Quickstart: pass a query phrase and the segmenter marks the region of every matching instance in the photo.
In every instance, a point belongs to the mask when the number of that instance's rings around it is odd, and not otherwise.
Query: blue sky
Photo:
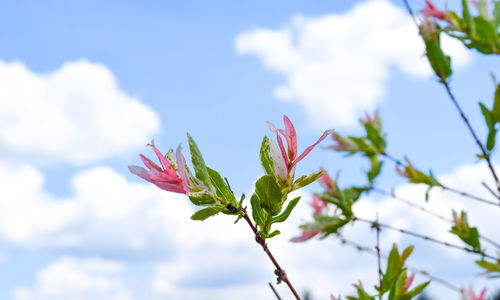
[[[418,167],[431,168],[446,181],[483,195],[476,178],[489,179],[486,168],[474,159],[477,150],[442,89],[431,75],[413,26],[398,1],[255,1],[246,3],[230,1],[42,1],[5,1],[0,4],[0,209],[0,299],[230,299],[251,293],[255,299],[273,299],[266,282],[273,280],[271,266],[253,242],[248,228],[222,216],[199,224],[188,219],[194,210],[182,196],[163,192],[128,173],[127,165],[140,163],[138,153],[153,154],[145,146],[152,138],[163,152],[181,143],[187,151],[186,131],[197,140],[207,163],[228,178],[235,192],[249,194],[262,171],[257,156],[262,136],[269,133],[266,120],[282,127],[281,116],[286,113],[296,125],[301,150],[315,141],[327,127],[344,134],[359,133],[358,118],[379,108],[389,140],[389,151],[400,158],[407,154]],[[368,286],[376,277],[376,261],[330,239],[298,245],[290,244],[287,240],[299,232],[296,226],[310,217],[310,194],[320,188],[316,185],[307,190],[290,224],[280,228],[283,234],[270,242],[301,290],[310,288],[318,299],[327,299],[330,293],[351,293],[350,284],[362,278]],[[498,73],[500,65],[496,57],[482,57],[448,40],[444,43],[456,66],[451,85],[481,136],[486,135],[477,104],[478,99],[490,105],[493,88],[488,72]],[[485,283],[473,276],[478,273],[470,257],[387,232],[382,238],[386,249],[394,242],[420,245],[413,261],[460,285],[482,287]],[[448,228],[385,198],[364,198],[358,212],[372,218],[377,210],[386,222],[427,233],[441,227],[439,237],[457,242],[445,232]],[[299,165],[298,174],[314,172],[322,165],[333,173],[341,169],[341,183],[360,183],[364,164],[356,158],[348,159],[318,148]],[[495,215],[474,204],[438,191],[430,208],[448,216],[451,208],[471,209],[471,219],[486,226]],[[404,185],[388,163],[380,184],[422,204],[422,188]],[[358,225],[347,232],[355,239],[370,242],[374,235],[368,229]],[[448,290],[432,285],[433,294],[458,298]],[[498,231],[485,229],[487,233],[498,238]]]

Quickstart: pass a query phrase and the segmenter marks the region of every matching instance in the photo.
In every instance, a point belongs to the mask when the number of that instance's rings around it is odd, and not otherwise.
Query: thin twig
[[[268,284],[269,286],[272,290],[278,300],[281,300],[281,298],[274,287],[270,281]]]
[[[381,260],[380,247],[380,226],[378,226],[378,212],[377,214],[377,219],[376,217],[377,222],[377,226],[375,226],[376,230],[376,247],[375,247],[377,254],[378,271],[379,283],[379,288],[378,286],[379,292],[379,299],[382,300],[383,291],[382,278]]]
[[[476,143],[480,149],[482,153],[483,157],[486,161],[493,177],[496,183],[498,192],[500,193],[500,182],[491,162],[490,156],[487,152],[477,136],[468,119],[461,108],[456,99],[449,86],[447,81],[441,77],[441,82],[444,86],[446,90],[449,97],[458,111],[461,117],[468,128]]]
[[[416,237],[425,240],[446,246],[447,247],[453,248],[464,251],[469,253],[473,253],[478,254],[484,257],[495,260],[499,259],[491,255],[487,254],[480,250],[473,249],[457,245],[442,241],[436,239],[426,235],[424,235],[403,229],[394,227],[390,225],[386,224],[378,223],[373,221],[360,218],[353,216],[352,219],[354,221],[360,221],[369,224],[373,226],[378,226],[392,230],[401,232],[401,233]]]
[[[454,105],[458,111],[462,119],[466,125],[473,138],[480,149],[483,157],[486,161],[493,177],[496,183],[498,192],[499,194],[496,198],[500,199],[500,182],[491,162],[490,156],[487,152],[483,145],[480,141],[466,116],[451,90],[448,83],[444,77],[440,77],[440,81],[444,86],[449,97]],[[412,18],[418,29],[419,25],[415,15],[408,1],[409,0],[403,0],[408,12]]]
[[[406,204],[407,205],[414,208],[418,209],[443,221],[451,223],[453,221],[452,220],[441,215],[431,211],[420,205],[413,203],[413,202],[403,198],[396,196],[394,193],[383,190],[372,186],[371,190],[372,190],[378,193],[392,198]]]
[[[499,207],[500,205],[500,203],[498,203],[479,197],[468,193],[463,191],[458,190],[454,188],[449,187],[444,185],[441,185],[441,186],[444,190],[449,191],[462,196],[481,202],[487,204]]]
[[[495,198],[499,198],[499,196],[485,183],[487,182],[482,181],[481,183]]]
[[[441,185],[438,186],[449,191],[471,199],[495,206],[500,206],[500,203],[493,202],[493,201],[476,196],[467,192],[461,191],[441,184]],[[385,152],[384,151],[381,155],[392,161],[398,166],[402,167],[406,167],[406,165],[400,160],[389,154]],[[494,196],[498,198],[496,195]]]
[[[297,300],[302,300],[298,294],[289,279],[285,272],[281,267],[269,249],[265,240],[258,232],[257,229],[249,217],[246,211],[246,208],[243,208],[241,212],[242,216],[246,221],[251,228],[255,236],[255,241],[261,246],[268,256],[276,268],[275,273],[277,277],[277,284],[281,283],[282,281],[285,282]]]
[[[461,294],[461,296],[464,292],[464,290],[458,287],[444,279],[432,275],[428,272],[417,268],[407,264],[405,264],[405,267],[413,272],[418,273],[452,290]],[[371,249],[372,248],[367,247],[355,242],[347,240],[343,237],[339,236],[341,243],[345,244],[355,248],[359,251],[364,252],[377,256],[377,252]],[[387,261],[388,257],[385,255],[381,254],[380,256]]]
[[[420,205],[414,203],[406,199],[401,198],[397,196],[392,192],[391,193],[383,190],[373,186],[370,189],[380,194],[390,197],[399,201],[413,208],[419,209],[420,210],[436,218],[448,223],[454,223],[453,220],[452,220],[441,215],[431,211]],[[500,249],[500,244],[487,237],[483,235],[480,235],[479,238],[499,249]]]

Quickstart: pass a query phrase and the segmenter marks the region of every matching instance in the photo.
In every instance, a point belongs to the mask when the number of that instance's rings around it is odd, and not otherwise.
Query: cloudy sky
[[[115,299],[275,299],[266,283],[275,280],[272,266],[254,242],[249,228],[224,215],[202,223],[189,220],[195,210],[184,196],[165,192],[127,173],[127,165],[140,163],[138,153],[153,154],[145,145],[153,139],[162,151],[180,144],[187,148],[186,131],[196,139],[208,164],[228,178],[235,192],[251,194],[255,180],[262,174],[257,153],[263,136],[270,133],[265,121],[280,124],[284,113],[295,123],[301,149],[314,142],[325,129],[332,128],[343,134],[360,133],[358,118],[379,108],[389,140],[389,152],[398,157],[409,156],[418,167],[432,168],[439,178],[451,185],[488,198],[479,182],[491,180],[486,167],[475,159],[477,151],[466,129],[423,58],[423,47],[410,20],[399,1],[379,0],[355,1],[131,1],[48,1],[1,1],[0,12],[0,299]],[[299,233],[297,225],[311,218],[310,194],[320,189],[315,185],[300,193],[303,197],[289,223],[279,226],[282,234],[268,243],[300,292],[311,290],[316,299],[328,299],[330,294],[349,294],[358,280],[371,287],[377,278],[377,259],[342,245],[334,238],[293,245],[288,240]],[[444,47],[453,58],[454,72],[451,85],[482,138],[486,134],[476,101],[492,102],[493,87],[489,71],[500,77],[498,58],[477,56],[453,40],[443,39]],[[387,252],[393,243],[418,245],[410,263],[463,287],[494,287],[498,282],[481,279],[470,255],[388,232],[382,232],[382,250]],[[378,213],[381,221],[457,243],[457,239],[447,233],[449,225],[393,200],[375,196],[361,199],[355,210],[370,219]],[[477,224],[485,235],[499,239],[500,233],[491,226],[497,210],[439,191],[433,191],[428,209],[450,217],[450,209],[468,208],[472,224]],[[311,173],[322,166],[334,173],[341,170],[341,185],[362,182],[364,165],[359,159],[343,159],[340,155],[318,148],[299,165],[297,174]],[[405,185],[395,174],[389,161],[379,187],[389,190],[394,187],[400,196],[424,205],[422,187]],[[345,236],[373,248],[376,234],[361,224],[346,229]],[[455,292],[433,283],[428,293],[443,299],[459,299]],[[277,289],[286,300],[290,296],[284,285]],[[418,8],[424,1],[412,1]]]

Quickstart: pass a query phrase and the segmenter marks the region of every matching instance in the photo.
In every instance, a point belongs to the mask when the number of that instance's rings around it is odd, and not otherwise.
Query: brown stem
[[[298,294],[290,281],[287,276],[285,272],[281,267],[269,249],[265,240],[258,232],[257,229],[249,217],[247,213],[245,207],[241,212],[243,217],[251,228],[255,236],[255,240],[262,248],[266,253],[276,268],[275,273],[277,277],[277,284],[281,283],[282,281],[285,282],[297,300],[302,300]]]
[[[378,286],[379,292],[379,299],[382,300],[383,291],[382,278],[383,272],[382,274],[381,263],[380,243],[380,226],[378,226],[378,212],[377,215],[377,226],[375,226],[376,230],[376,247],[375,247],[377,255],[378,270],[379,282],[379,288]]]

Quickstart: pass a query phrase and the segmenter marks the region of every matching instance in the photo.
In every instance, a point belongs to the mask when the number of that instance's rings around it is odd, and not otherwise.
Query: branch
[[[378,226],[384,228],[390,229],[391,230],[398,231],[402,233],[425,240],[446,246],[446,247],[453,248],[464,251],[469,253],[473,253],[481,255],[483,257],[489,258],[495,261],[499,259],[482,251],[469,248],[438,240],[429,236],[420,234],[415,232],[403,229],[397,228],[387,224],[377,223],[379,222],[364,219],[353,216],[352,219],[354,221],[359,221],[370,224],[374,227]]]
[[[243,208],[241,212],[242,217],[244,218],[252,230],[255,235],[255,240],[262,248],[266,253],[276,268],[275,272],[274,272],[277,277],[277,284],[281,283],[282,281],[285,282],[297,300],[302,300],[298,294],[290,281],[287,276],[285,272],[281,267],[269,249],[265,240],[258,232],[257,229],[249,217],[246,211],[246,208]]]
[[[418,273],[444,286],[450,289],[463,295],[464,294],[464,290],[447,281],[446,280],[432,275],[428,272],[417,268],[407,264],[405,264],[406,268],[416,273]],[[343,236],[339,236],[341,243],[345,244],[355,248],[359,251],[364,252],[377,256],[377,252],[370,248],[357,243],[352,241],[346,240]],[[389,258],[385,255],[380,255],[383,259],[387,260]]]

